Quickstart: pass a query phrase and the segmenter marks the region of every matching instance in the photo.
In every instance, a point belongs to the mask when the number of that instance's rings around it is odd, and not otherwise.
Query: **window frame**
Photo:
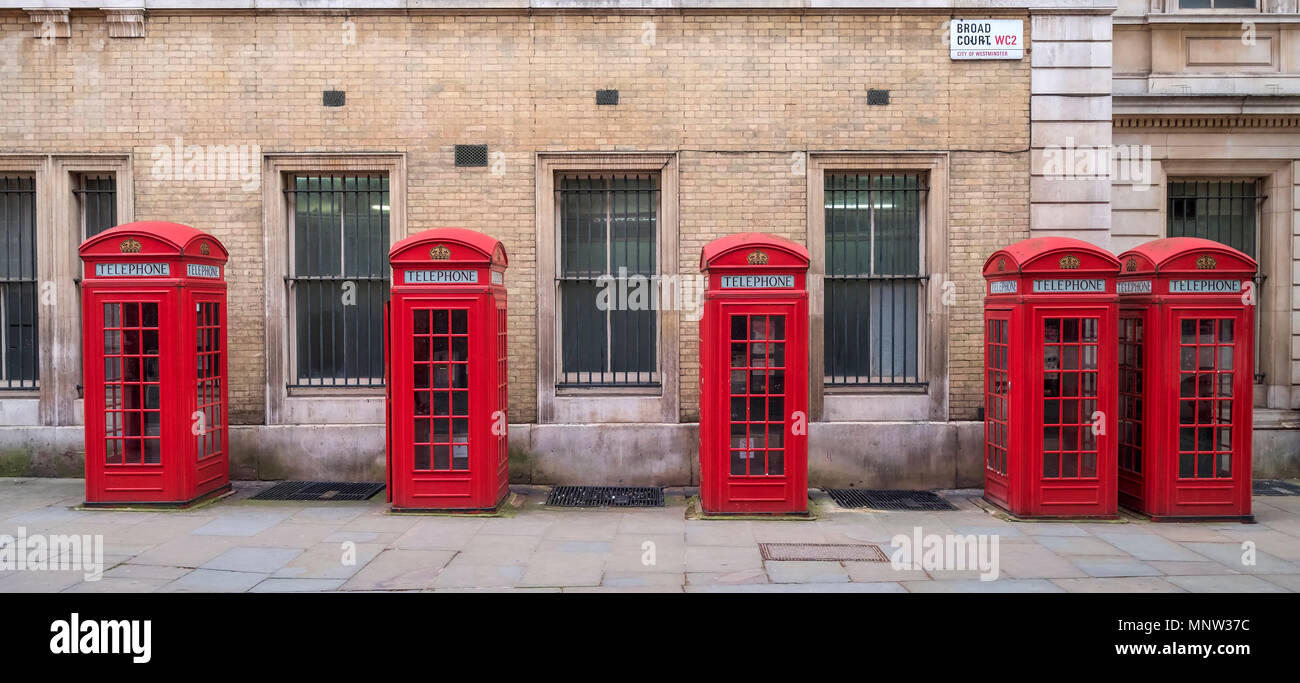
[[[281,193],[285,197],[286,227],[286,254],[289,260],[286,264],[286,312],[289,317],[286,327],[289,338],[286,342],[289,356],[287,368],[288,382],[287,388],[290,395],[308,395],[323,389],[361,389],[382,390],[384,386],[384,374],[381,370],[378,376],[357,379],[357,383],[349,383],[348,377],[336,383],[326,383],[323,378],[316,384],[309,378],[301,377],[297,371],[298,361],[298,322],[296,306],[299,289],[289,283],[298,281],[292,275],[297,269],[291,266],[296,246],[296,211],[287,202],[296,200],[296,189],[291,200],[291,192],[287,189]],[[285,173],[285,188],[289,187],[299,177],[332,178],[365,177],[365,173],[331,171],[327,173],[301,172]],[[339,211],[339,240],[340,270],[346,270],[347,250],[347,211]],[[389,247],[396,242],[392,238],[391,201],[391,178],[384,174],[372,174],[368,177],[380,177],[388,180],[389,187],[381,190],[365,190],[369,192],[383,192],[389,194]],[[387,267],[387,247],[381,257],[388,272],[391,287],[391,268]],[[343,282],[353,279],[345,275],[325,276]],[[368,338],[383,347],[382,322],[380,336]],[[336,192],[317,188],[305,190],[309,195],[313,193]],[[382,303],[380,314],[382,320]]]
[[[1212,7],[1204,8],[1184,8],[1182,5],[1182,0],[1168,0],[1171,6],[1170,12],[1181,14],[1228,14],[1232,15],[1255,14],[1259,14],[1264,12],[1262,4],[1272,0],[1255,0],[1255,6],[1252,8],[1221,8],[1213,6],[1220,0],[1210,0]]]
[[[556,305],[555,310],[556,384],[558,393],[564,395],[581,395],[594,389],[611,389],[632,394],[641,393],[654,393],[663,383],[657,351],[655,355],[655,366],[649,373],[649,382],[617,382],[617,376],[634,374],[627,371],[601,370],[602,381],[593,383],[589,386],[580,386],[583,373],[590,377],[591,372],[578,371],[566,374],[563,369],[563,350],[564,333],[562,281],[557,277],[554,283]],[[653,239],[655,247],[657,273],[663,205],[662,196],[662,178],[660,173],[642,171],[632,172],[610,171],[591,172],[573,171],[556,171],[556,180],[566,177],[599,177],[607,181],[605,191],[607,198],[612,191],[610,180],[620,175],[641,175],[658,177],[659,185],[652,191],[658,196],[655,217],[655,234]],[[563,248],[559,227],[562,223],[562,207],[557,203],[555,209],[555,224],[557,228],[557,238],[555,242],[555,262],[557,266],[563,261]],[[607,262],[613,250],[613,236],[610,227],[613,216],[612,203],[605,206],[606,228],[604,243]],[[656,315],[654,334],[655,350],[662,344],[662,327]],[[613,326],[611,311],[606,311],[606,347],[612,346],[610,330]],[[618,280],[616,273],[608,273],[616,284]],[[605,376],[613,377],[613,381],[603,381]],[[638,376],[646,373],[636,372]]]
[[[943,288],[939,285],[948,270],[948,223],[947,200],[948,154],[929,152],[902,153],[838,152],[834,153],[810,153],[807,165],[807,206],[808,244],[811,258],[809,284],[810,317],[809,362],[809,391],[811,416],[817,421],[948,420],[949,392],[947,342],[948,310],[942,303]],[[826,175],[844,172],[925,174],[929,190],[922,203],[921,276],[929,278],[925,291],[926,309],[917,313],[925,319],[924,345],[918,347],[918,360],[924,368],[919,373],[926,383],[924,387],[855,386],[833,387],[825,383],[825,296],[826,254],[825,206]]]
[[[264,237],[265,349],[266,374],[265,378],[266,422],[270,425],[335,423],[340,424],[383,424],[385,386],[369,387],[330,386],[290,388],[296,372],[290,363],[293,328],[288,314],[290,299],[285,279],[289,272],[289,209],[285,192],[289,179],[296,175],[387,174],[389,189],[389,247],[406,236],[406,153],[267,153],[262,156],[262,201]]]
[[[865,173],[841,169],[832,169],[823,171],[823,179],[833,175],[868,177],[868,198],[874,194],[892,191],[873,187],[870,178],[890,176],[915,176],[919,179],[917,191],[919,195],[917,214],[918,226],[917,245],[917,273],[915,277],[919,282],[915,328],[911,336],[915,344],[916,382],[900,381],[853,383],[846,381],[837,383],[830,381],[833,376],[826,374],[824,363],[821,369],[825,393],[848,394],[888,391],[905,393],[923,391],[928,384],[927,363],[928,325],[919,306],[928,302],[929,277],[928,270],[929,256],[925,236],[928,217],[929,172],[873,170]],[[876,210],[871,206],[868,221],[868,248],[871,252],[869,274],[865,276],[833,276],[822,271],[823,297],[823,321],[825,324],[825,281],[830,280],[848,280],[857,279],[881,282],[888,281],[891,277],[877,273],[875,246],[878,230]],[[823,217],[825,213],[825,185],[823,185]],[[825,224],[823,219],[822,233],[825,238]],[[823,351],[825,348],[825,337],[823,333]],[[843,374],[845,381],[851,376]],[[872,335],[869,326],[866,334]],[[860,188],[852,191],[864,192]]]
[[[657,365],[660,380],[658,387],[604,387],[559,389],[558,385],[560,362],[558,291],[556,279],[559,249],[558,209],[555,199],[557,179],[562,173],[659,173],[660,200],[656,252],[656,274],[678,276],[678,158],[674,152],[603,153],[553,152],[537,154],[535,160],[536,199],[538,418],[539,424],[581,422],[652,423],[677,423],[679,419],[679,311],[663,309],[658,311]]]
[[[1155,165],[1159,190],[1159,233],[1147,239],[1168,236],[1168,197],[1170,180],[1259,179],[1258,194],[1264,199],[1256,209],[1258,266],[1257,281],[1262,277],[1263,284],[1258,288],[1257,307],[1256,372],[1264,374],[1264,384],[1252,382],[1255,407],[1291,409],[1293,372],[1291,355],[1292,265],[1293,242],[1292,223],[1294,179],[1291,160],[1235,159],[1210,160],[1162,159]]]
[[[80,220],[72,190],[75,173],[113,173],[117,185],[116,208],[119,224],[134,220],[132,157],[129,153],[110,153],[0,154],[0,172],[33,174],[36,185],[37,274],[43,300],[51,290],[43,288],[51,282],[55,305],[41,305],[38,309],[40,388],[29,391],[7,391],[0,399],[0,426],[74,426],[84,424],[83,406],[77,391],[82,380],[79,284],[82,268],[78,250],[81,240]]]

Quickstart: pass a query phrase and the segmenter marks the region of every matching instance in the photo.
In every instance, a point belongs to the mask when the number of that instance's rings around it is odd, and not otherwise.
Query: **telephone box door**
[[[164,435],[175,433],[177,425],[166,424],[164,405],[184,398],[168,394],[177,385],[181,370],[161,351],[174,345],[170,335],[178,334],[182,324],[174,318],[176,290],[169,288],[125,292],[105,291],[88,294],[90,301],[84,308],[84,330],[102,330],[99,340],[88,340],[85,356],[85,423],[88,434],[104,434],[102,439],[88,440],[86,458],[92,463],[103,463],[103,467],[86,467],[91,487],[120,502],[141,502],[177,499],[181,492],[180,470],[183,463],[172,463],[184,450],[163,447]]]
[[[395,325],[393,393],[409,397],[412,414],[392,413],[395,478],[402,478],[398,491],[404,507],[424,509],[466,507],[469,500],[476,497],[471,468],[496,466],[495,451],[491,463],[482,463],[480,435],[471,433],[471,421],[481,409],[482,390],[471,378],[485,370],[471,363],[471,344],[483,344],[483,339],[471,339],[470,328],[482,313],[478,296],[457,300],[444,296],[434,299],[407,297],[392,309]]]
[[[1249,467],[1249,458],[1237,455],[1251,453],[1252,425],[1247,418],[1252,398],[1251,372],[1239,372],[1239,364],[1252,362],[1253,351],[1248,331],[1252,321],[1244,308],[1236,311],[1225,308],[1188,308],[1169,306],[1166,329],[1174,332],[1173,344],[1163,352],[1175,354],[1177,391],[1176,426],[1176,472],[1165,480],[1172,482],[1169,516],[1204,516],[1222,513],[1249,500],[1251,476],[1235,476],[1238,468]]]
[[[792,366],[806,358],[807,350],[799,335],[790,333],[797,325],[797,306],[793,304],[738,304],[723,303],[720,307],[719,333],[726,338],[729,359],[725,366],[725,375],[717,378],[725,389],[727,412],[726,428],[720,436],[726,439],[725,456],[719,464],[722,499],[735,509],[751,512],[790,511],[806,498],[806,469],[798,465],[806,447],[806,437],[793,434],[796,428],[806,429],[806,424],[796,425],[791,410],[806,403],[805,375]]]
[[[1091,513],[1115,498],[1113,476],[1103,476],[1113,468],[1103,444],[1108,415],[1113,414],[1110,397],[1102,391],[1101,386],[1113,386],[1113,380],[1104,376],[1115,362],[1102,339],[1113,332],[1113,313],[1105,307],[1078,306],[1067,308],[1037,308],[1034,313],[1034,324],[1042,356],[1037,366],[1038,385],[1044,387],[1039,400],[1032,407],[1033,423],[1043,426],[1037,442],[1040,461],[1036,463],[1040,484],[1032,487],[1032,507],[1037,514],[1064,515],[1082,515]]]

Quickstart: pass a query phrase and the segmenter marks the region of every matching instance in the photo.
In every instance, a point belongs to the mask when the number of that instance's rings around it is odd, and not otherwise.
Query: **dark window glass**
[[[38,352],[38,309],[36,271],[36,202],[34,178],[29,176],[0,175],[0,390],[30,390],[39,387]]]
[[[925,321],[925,279],[921,254],[924,199],[928,191],[924,175],[915,174],[827,173],[824,190],[826,262],[825,293],[825,380],[828,385],[925,385],[920,357]]]
[[[382,386],[383,379],[382,319],[389,288],[387,257],[390,230],[389,179],[382,175],[338,176],[295,175],[286,194],[292,225],[288,284],[295,337],[292,345],[294,376],[292,386]]]

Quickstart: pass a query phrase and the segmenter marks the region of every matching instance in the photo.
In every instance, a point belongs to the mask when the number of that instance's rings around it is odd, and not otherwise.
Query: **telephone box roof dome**
[[[174,251],[176,256],[186,255],[197,256],[199,251],[190,249],[191,245],[201,241],[216,247],[216,253],[204,254],[209,258],[224,260],[228,258],[228,253],[221,241],[209,234],[190,226],[178,223],[163,221],[137,221],[110,228],[86,240],[78,249],[81,254],[86,254],[102,243],[131,237],[142,236],[151,238],[162,245],[149,244],[151,247],[163,246],[166,251]]]
[[[765,248],[784,251],[805,267],[810,263],[809,253],[804,246],[788,239],[768,234],[750,232],[733,234],[711,241],[702,248],[700,270],[706,270],[709,264],[734,251],[742,249]]]
[[[1136,269],[1148,269],[1159,272],[1175,260],[1192,253],[1199,254],[1214,254],[1220,258],[1220,262],[1216,263],[1219,269],[1237,269],[1254,271],[1257,267],[1257,262],[1245,253],[1222,243],[1202,238],[1190,237],[1174,237],[1150,241],[1126,251],[1120,255],[1120,261],[1126,261],[1133,256],[1141,257],[1146,263],[1135,264]],[[1221,261],[1225,256],[1227,261]]]
[[[1120,263],[1116,257],[1103,248],[1082,240],[1066,237],[1039,237],[1020,241],[997,250],[986,260],[983,270],[986,276],[996,276],[1004,273],[1013,274],[1020,272],[1038,261],[1058,255],[1087,256],[1090,263],[1083,263],[1083,270],[1095,270],[1099,267],[1109,270],[1118,270]]]
[[[454,227],[445,227],[426,230],[402,239],[392,246],[389,253],[391,258],[395,258],[419,246],[434,242],[458,244],[480,254],[482,259],[503,265],[509,265],[503,244],[494,237],[469,229]]]

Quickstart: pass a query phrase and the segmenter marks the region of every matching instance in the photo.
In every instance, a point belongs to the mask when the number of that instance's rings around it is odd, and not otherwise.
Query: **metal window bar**
[[[386,174],[347,175],[298,174],[290,177],[285,190],[289,229],[288,274],[285,279],[288,294],[290,323],[290,388],[319,387],[371,388],[383,386],[382,307],[388,296],[390,281],[387,259],[390,229],[389,180]]]
[[[86,239],[117,225],[115,177],[111,174],[79,174],[76,179],[76,186],[72,191],[77,200],[80,218],[82,240]]]
[[[825,179],[825,241],[826,245],[825,306],[825,384],[829,387],[875,387],[926,388],[925,356],[928,337],[927,304],[929,279],[924,267],[923,229],[928,185],[925,173],[828,173]]]
[[[660,187],[658,173],[625,173],[621,174],[558,174],[555,195],[559,230],[556,287],[559,316],[559,388],[659,387],[657,311],[650,308],[651,292],[656,285]]]
[[[39,388],[39,351],[35,231],[36,221],[35,180],[33,176],[13,175],[0,175],[0,245],[4,246],[0,254],[0,391],[31,391]]]
[[[1260,192],[1260,182],[1256,179],[1229,178],[1225,179],[1185,178],[1169,180],[1167,195],[1167,233],[1169,237],[1196,237],[1213,240],[1230,246],[1258,260],[1259,218],[1266,195]],[[1256,362],[1254,382],[1264,383],[1265,375],[1262,368],[1262,316],[1256,316],[1255,353]],[[1258,271],[1255,280],[1257,298],[1263,296],[1263,284],[1268,276]],[[1258,299],[1256,304],[1263,305],[1262,299]]]

